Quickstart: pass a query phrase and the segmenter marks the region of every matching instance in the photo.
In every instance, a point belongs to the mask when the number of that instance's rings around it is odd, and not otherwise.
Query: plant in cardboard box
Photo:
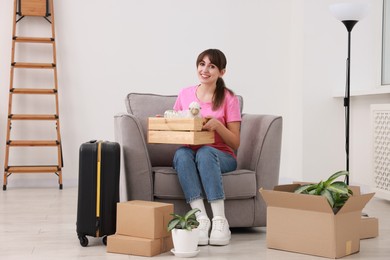
[[[335,214],[338,212],[348,199],[353,193],[348,187],[346,183],[342,181],[334,181],[338,178],[342,176],[347,176],[349,173],[346,171],[338,171],[330,176],[326,181],[321,181],[316,184],[309,184],[303,185],[295,190],[295,193],[318,195],[326,197]]]
[[[168,224],[167,230],[172,232],[172,238],[174,246],[174,249],[170,250],[177,256],[188,257],[195,256],[199,252],[198,247],[199,233],[197,229],[199,223],[196,219],[195,213],[201,211],[196,208],[189,211],[184,215],[172,214],[173,218]]]

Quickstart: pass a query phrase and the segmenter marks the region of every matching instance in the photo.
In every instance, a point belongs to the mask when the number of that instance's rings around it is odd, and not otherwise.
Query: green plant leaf
[[[196,216],[194,213],[192,216],[191,214],[188,218],[188,221],[192,220],[196,220]]]
[[[349,193],[347,184],[343,182],[339,181],[340,182],[334,182],[327,187],[327,189],[333,192],[344,194],[348,194]]]
[[[319,195],[323,193],[322,192],[324,189],[324,183],[323,181],[319,181],[321,182],[317,184],[317,186],[315,190],[315,195]]]
[[[323,196],[326,198],[330,206],[333,208],[335,203],[332,193],[329,190],[325,189],[324,189],[321,194]]]
[[[189,226],[192,230],[192,228],[197,228],[199,226],[199,222],[195,219],[192,219],[188,221],[187,224],[187,231]]]
[[[171,215],[175,218],[180,218],[183,217],[179,215],[174,213],[169,214]]]
[[[316,188],[317,184],[307,184],[303,185],[297,188],[294,192],[294,193],[303,194],[307,194],[312,190]]]
[[[176,225],[178,225],[180,221],[180,218],[175,218],[171,220],[168,224],[167,230],[170,231],[176,227]]]
[[[181,219],[180,220],[180,228],[182,229],[186,229],[187,223],[185,219],[183,218]]]
[[[195,215],[196,212],[200,212],[200,209],[196,208],[195,208],[191,210],[186,213],[184,217],[185,220],[188,220],[189,217],[193,215]]]
[[[342,194],[342,196],[341,194],[335,202],[335,206],[333,207],[337,207],[341,208],[345,203],[348,199],[349,197],[348,195]]]
[[[346,175],[345,176],[349,174],[348,171],[339,171],[333,174],[326,180],[325,185],[325,186],[329,186],[333,181],[341,176],[342,176]]]

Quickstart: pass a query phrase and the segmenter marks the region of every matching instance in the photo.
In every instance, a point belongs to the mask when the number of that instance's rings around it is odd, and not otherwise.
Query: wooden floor
[[[107,253],[101,239],[89,238],[90,245],[86,248],[80,246],[76,233],[76,222],[77,188],[65,188],[61,190],[54,188],[10,188],[6,191],[0,191],[0,259],[83,259],[149,259],[145,257],[141,257]],[[221,247],[209,246],[200,247],[200,252],[196,259],[216,259],[220,260],[227,259],[237,260],[254,259],[326,259],[317,257],[274,250],[266,248],[266,234],[264,228],[255,228],[251,229],[232,229],[232,240],[230,245]],[[344,259],[372,259],[381,260],[390,259],[390,201],[375,198],[369,202],[364,211],[370,215],[378,217],[380,221],[380,237],[361,241],[361,249],[359,253],[343,258]],[[179,259],[169,252],[152,258],[157,260],[162,259]]]

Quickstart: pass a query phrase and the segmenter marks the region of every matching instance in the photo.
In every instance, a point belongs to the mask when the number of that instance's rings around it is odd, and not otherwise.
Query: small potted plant
[[[334,181],[338,178],[342,176],[347,176],[349,173],[346,171],[338,171],[332,175],[325,181],[321,181],[316,184],[309,184],[303,185],[295,190],[295,193],[316,195],[325,196],[333,210],[334,214],[338,212],[348,199],[350,195],[353,195],[353,193],[345,182],[339,181]]]
[[[172,236],[174,247],[171,252],[180,257],[191,257],[195,256],[199,253],[198,246],[199,237],[199,233],[197,229],[199,223],[196,219],[195,213],[201,210],[196,208],[189,211],[184,215],[172,214],[173,218],[168,224],[167,230],[172,232]]]

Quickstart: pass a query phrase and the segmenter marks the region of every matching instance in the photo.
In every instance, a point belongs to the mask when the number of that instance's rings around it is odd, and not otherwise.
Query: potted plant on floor
[[[342,176],[347,176],[349,173],[346,171],[338,171],[332,175],[325,181],[321,181],[316,184],[307,184],[303,185],[295,190],[295,193],[316,195],[325,196],[333,210],[334,214],[338,212],[348,199],[350,195],[354,195],[352,191],[345,182],[339,181],[334,181],[338,178]]]
[[[199,233],[197,229],[199,223],[196,219],[195,213],[201,211],[196,208],[189,211],[184,215],[172,214],[173,218],[168,224],[167,230],[171,231],[174,247],[171,252],[180,257],[191,257],[195,256],[199,253],[198,246],[199,237]]]

